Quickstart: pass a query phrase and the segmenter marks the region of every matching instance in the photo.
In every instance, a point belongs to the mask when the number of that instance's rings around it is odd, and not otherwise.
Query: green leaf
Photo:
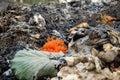
[[[10,63],[12,70],[15,70],[15,75],[16,75],[18,79],[23,80],[37,80],[32,78],[36,78],[48,75],[51,77],[52,77],[56,76],[57,72],[56,68],[55,70],[55,65],[59,65],[60,63],[60,61],[51,59],[50,58],[60,57],[64,55],[62,52],[56,53],[50,52],[40,51],[28,49],[29,50],[23,49],[25,50],[21,50],[17,52],[13,60],[10,61]]]

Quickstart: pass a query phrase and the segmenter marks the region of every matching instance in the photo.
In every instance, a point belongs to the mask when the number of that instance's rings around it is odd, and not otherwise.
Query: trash
[[[67,48],[67,47],[64,42],[64,41],[60,39],[55,36],[51,36],[53,37],[49,37],[48,36],[47,41],[43,46],[44,47],[40,48],[41,51],[45,51],[54,52],[58,52],[63,51],[61,52],[66,52]]]
[[[33,37],[38,39],[40,36],[40,34],[34,34],[36,35],[32,34],[31,33],[31,37]]]
[[[111,16],[109,16],[103,13],[100,13],[100,18],[102,22],[102,23],[107,24],[112,27],[114,27],[113,22],[118,21],[120,21],[120,18],[116,18]]]
[[[33,17],[34,18],[30,18],[29,23],[29,24],[34,25],[38,25],[40,27],[44,27],[46,24],[45,20],[39,13],[35,13]]]
[[[23,16],[15,16],[16,19],[20,21],[25,20],[25,17]]]
[[[105,60],[105,62],[110,62],[114,61],[117,55],[119,55],[120,51],[120,48],[119,47],[115,47],[113,46],[109,43],[105,44],[103,46],[104,51],[101,51],[98,56],[100,58],[103,60]]]
[[[57,71],[57,66],[59,66],[60,62],[59,60],[55,60],[54,58],[61,57],[64,55],[62,52],[60,52],[56,54],[52,52],[39,51],[35,50],[27,49],[23,49],[25,50],[21,50],[16,53],[14,57],[14,59],[10,60],[10,64],[11,68],[15,73],[15,74],[19,80],[36,80],[43,76],[53,77],[57,75],[58,69]]]
[[[119,45],[120,43],[120,33],[118,32],[113,31],[109,31],[108,33],[110,38],[111,43],[115,45]]]
[[[69,30],[67,31],[70,33],[73,31],[78,29],[79,28],[87,28],[89,26],[88,23],[84,22],[82,23],[81,23],[75,26]]]
[[[71,57],[74,59],[76,58],[76,60],[74,61],[71,62],[76,63],[76,61],[77,59],[78,63],[76,64],[71,65],[73,66],[69,65],[65,66],[61,68],[57,75],[57,77],[55,77],[56,80],[69,80],[67,79],[72,80],[88,80],[95,79],[99,80],[97,79],[101,80],[104,79],[119,80],[119,77],[120,79],[118,72],[120,71],[116,72],[111,72],[109,68],[106,68],[102,69],[102,65],[103,66],[100,59],[94,56],[88,55],[78,55],[74,56],[74,55],[70,57],[69,57],[65,60],[68,60],[68,58],[71,59]],[[54,77],[53,79],[54,80]]]
[[[120,0],[69,0],[71,2],[66,2],[67,0],[61,0],[66,1],[61,3],[53,2],[35,5],[28,5],[21,3],[11,2],[9,3],[10,0],[0,0],[0,80],[19,80],[15,77],[20,78],[20,76],[24,76],[28,80],[34,76],[32,73],[36,72],[35,74],[41,80],[50,80],[54,76],[54,80],[57,80],[59,77],[59,80],[69,80],[73,79],[80,80],[106,79],[115,80],[119,80],[120,68],[119,70],[120,64],[120,49],[119,51],[120,45],[120,15]],[[18,56],[18,52],[26,50],[26,54],[31,56],[24,55],[25,59],[19,60],[22,65],[28,63],[37,59],[37,62],[32,63],[28,65],[34,66],[34,68],[30,67],[25,70],[24,66],[19,66],[19,62],[13,67],[17,70],[23,70],[26,72],[14,73],[14,69],[8,76],[3,74],[8,70],[11,69],[9,61],[15,61]],[[40,65],[44,65],[48,59],[48,61],[55,61],[60,66],[53,68],[54,62],[49,69],[54,71],[48,72],[45,66],[41,69],[37,66]],[[47,55],[47,60],[46,60],[42,61],[41,58],[36,52],[47,52],[48,54],[56,53],[52,55],[57,55],[62,52],[62,56],[49,58],[50,56]],[[27,53],[29,49],[38,55],[33,55],[33,53]],[[37,75],[37,72],[43,70],[43,74]],[[47,73],[48,77],[43,75]],[[57,37],[49,37],[53,35]],[[32,59],[28,60],[29,56]],[[48,41],[46,40],[48,36]],[[44,55],[43,53],[39,55]],[[23,75],[23,73],[26,74],[27,75]],[[22,55],[23,53],[19,54]]]
[[[10,69],[6,71],[2,74],[8,76],[12,73],[12,70]]]

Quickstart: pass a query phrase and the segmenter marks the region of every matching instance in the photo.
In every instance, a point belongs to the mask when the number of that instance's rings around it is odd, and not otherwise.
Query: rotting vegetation
[[[101,74],[102,78],[98,77],[100,74],[95,75],[100,79],[106,79],[119,80],[119,76],[120,48],[119,50],[120,44],[120,20],[119,22],[120,16],[120,4],[119,6],[120,2],[119,0],[112,0],[109,2],[91,2],[94,0],[82,0],[78,1],[74,1],[67,3],[53,3],[55,2],[38,5],[29,6],[16,3],[14,5],[12,2],[5,6],[0,13],[0,67],[0,80],[17,80],[13,72],[8,75],[4,74],[8,69],[10,69],[9,63],[8,60],[12,59],[16,52],[25,48],[28,47],[32,49],[36,49],[37,50],[44,45],[48,36],[55,35],[59,38],[65,41],[65,44],[68,45],[68,51],[65,53],[71,55],[71,57],[66,59],[66,61],[68,61],[66,66],[62,68],[61,69],[57,76],[64,80],[69,79],[69,76],[74,73],[83,73],[85,72],[81,70],[84,69],[89,72],[85,74],[74,74],[71,79],[75,77],[77,78],[74,80],[79,80],[82,76],[83,79],[88,79],[88,73],[91,77],[91,72],[89,71],[93,70],[92,75],[93,77],[94,75],[93,71],[97,72],[101,72]],[[107,21],[109,20],[106,20],[106,16],[110,16],[113,18],[118,19],[114,21],[110,20],[109,21],[109,23],[103,21]],[[75,67],[79,67],[77,66],[82,66],[79,71],[73,71]],[[77,55],[77,58],[75,53],[77,53],[82,54],[80,53],[91,54],[89,55]],[[66,69],[69,70],[68,73],[63,73]],[[74,60],[71,63],[71,60],[69,62],[69,58],[70,59]],[[85,25],[81,24],[79,24],[83,22],[85,23]],[[103,74],[106,70],[108,73]],[[113,75],[111,74],[115,74],[109,78],[108,76]],[[103,14],[101,19],[101,13]],[[91,60],[87,59],[90,57]],[[83,59],[84,56],[86,60]],[[106,74],[110,73],[110,75]],[[106,76],[102,75],[107,75],[107,78]]]

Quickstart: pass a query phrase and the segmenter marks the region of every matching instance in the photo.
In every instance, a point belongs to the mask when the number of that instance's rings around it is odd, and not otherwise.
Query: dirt
[[[89,0],[86,0],[82,1],[75,1],[67,3],[53,3],[55,2],[38,5],[31,5],[33,6],[24,5],[16,3],[17,4],[12,5],[10,5],[14,3],[6,3],[8,4],[4,7],[0,9],[2,10],[0,13],[0,65],[0,80],[17,80],[13,73],[11,73],[8,75],[4,75],[3,73],[9,69],[10,69],[8,60],[13,58],[14,55],[16,51],[29,47],[33,49],[39,49],[45,42],[47,37],[52,35],[54,34],[65,41],[66,44],[68,44],[71,38],[68,36],[68,32],[67,31],[72,27],[82,22],[86,22],[92,27],[99,27],[103,26],[103,24],[100,20],[99,13],[103,12],[108,15],[113,16],[117,18],[120,18],[120,4],[119,6],[120,2],[119,0],[112,0],[109,4],[103,3],[99,5],[98,6],[95,2],[94,4]],[[35,24],[30,24],[29,22],[31,17],[32,19],[33,17],[36,12],[40,13],[45,20],[46,24],[46,25],[41,28],[39,28],[39,26]],[[118,21],[113,23],[114,27],[117,31],[120,31],[120,21]],[[40,34],[39,38],[30,37],[32,36],[30,35],[35,35],[36,34]],[[19,18],[17,17],[20,16]]]

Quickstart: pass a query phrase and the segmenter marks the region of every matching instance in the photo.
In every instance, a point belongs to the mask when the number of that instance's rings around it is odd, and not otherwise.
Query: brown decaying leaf
[[[92,41],[93,42],[95,43],[99,41],[101,39],[97,38],[93,38]]]
[[[24,20],[26,18],[23,16],[15,16],[16,19],[20,21]]]
[[[68,33],[72,33],[71,32],[78,29],[79,28],[87,28],[89,26],[88,23],[84,22],[81,23],[75,26],[69,30],[68,29]]]
[[[91,54],[94,56],[98,56],[99,52],[100,51],[98,51],[94,48],[91,49]]]
[[[116,21],[117,19],[117,18],[110,16],[107,15],[103,13],[100,13],[100,18],[102,21],[102,22],[106,24],[112,21]]]

